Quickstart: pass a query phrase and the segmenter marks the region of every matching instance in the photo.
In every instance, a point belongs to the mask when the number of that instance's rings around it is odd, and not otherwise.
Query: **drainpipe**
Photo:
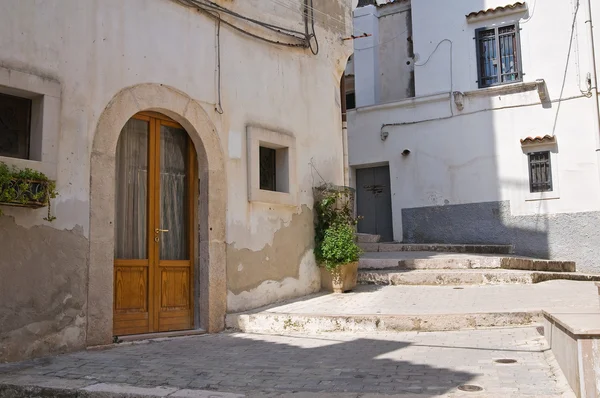
[[[345,82],[345,74],[342,74],[340,85],[341,106],[342,116],[342,134],[343,156],[343,168],[344,186],[349,187],[349,171],[348,148],[347,121],[347,107],[346,103]]]
[[[594,121],[596,132],[596,146],[597,162],[599,177],[600,179],[600,104],[598,88],[598,84],[596,60],[593,25],[592,10],[592,1],[588,0],[588,20],[584,23],[588,24],[588,27],[590,39],[590,49],[592,69],[591,74],[592,86],[592,96],[593,94],[595,104],[594,109],[595,116]]]

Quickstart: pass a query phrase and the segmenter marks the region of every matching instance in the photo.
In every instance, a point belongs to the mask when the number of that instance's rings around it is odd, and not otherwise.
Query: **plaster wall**
[[[0,354],[0,361],[35,356],[110,342],[112,292],[88,291],[88,281],[111,280],[112,270],[95,268],[96,263],[109,264],[113,256],[109,243],[113,226],[107,222],[94,230],[89,220],[101,220],[113,209],[111,167],[117,138],[108,135],[98,140],[96,134],[99,126],[118,132],[127,119],[148,104],[162,104],[154,109],[173,117],[191,130],[205,130],[204,136],[214,135],[214,150],[207,146],[208,156],[223,155],[223,169],[208,161],[208,170],[200,170],[200,189],[203,189],[203,178],[222,181],[222,199],[212,207],[200,202],[209,219],[221,224],[200,225],[199,258],[210,255],[227,269],[227,291],[223,291],[222,310],[235,311],[265,304],[265,294],[272,301],[313,291],[319,283],[310,244],[312,244],[312,229],[307,226],[312,219],[312,186],[320,182],[319,174],[330,183],[343,183],[339,81],[352,45],[339,39],[350,34],[350,0],[315,1],[315,9],[330,15],[335,24],[322,14],[315,15],[319,55],[312,55],[309,49],[278,47],[247,37],[223,25],[220,30],[222,115],[215,111],[218,96],[216,23],[213,19],[171,0],[0,1],[0,66],[60,84],[59,137],[52,143],[56,152],[54,168],[59,197],[52,202],[52,211],[57,218],[52,224],[42,220],[47,210],[4,208],[0,219],[0,252],[12,252],[0,260],[0,274],[10,276],[1,280],[11,286],[28,286],[14,298],[6,288],[0,294],[0,340],[7,348]],[[293,205],[248,202],[246,130],[249,124],[295,136],[297,197]],[[223,2],[221,4],[242,14],[303,31],[301,6],[283,7],[269,1]],[[98,304],[103,307],[93,325],[102,332],[90,341],[89,313]],[[91,183],[98,188],[96,194],[89,190],[92,162],[99,171],[106,164],[108,173]],[[47,164],[32,162],[29,166],[48,173]],[[49,325],[30,334],[22,331],[42,323]],[[26,346],[49,340],[38,349],[21,351]],[[213,229],[223,230],[222,240],[210,238]],[[213,202],[220,196],[205,185]],[[223,220],[209,217],[223,209]],[[280,286],[292,283],[295,287],[284,291]],[[253,33],[259,33],[256,27],[243,25]],[[211,274],[199,282],[211,284]],[[90,196],[99,207],[90,209]],[[8,158],[0,160],[13,165],[18,162]],[[291,250],[297,254],[287,259],[285,253]],[[53,271],[53,278],[44,278],[45,272]],[[119,110],[108,118],[110,108]],[[195,126],[193,120],[207,120]],[[296,243],[289,233],[298,234]],[[189,114],[192,109],[202,117]]]

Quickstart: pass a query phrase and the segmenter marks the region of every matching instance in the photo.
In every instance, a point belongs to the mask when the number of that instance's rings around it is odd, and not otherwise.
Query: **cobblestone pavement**
[[[535,311],[557,309],[589,309],[597,312],[599,309],[597,288],[593,282],[556,280],[530,285],[500,285],[462,286],[458,289],[454,286],[386,286],[358,285],[354,292],[338,295],[321,293],[284,303],[274,305],[257,310],[276,313],[295,314],[359,315],[430,314],[449,314]]]
[[[561,373],[556,372],[553,359],[543,338],[534,327],[521,328],[422,333],[408,332],[389,334],[333,334],[309,336],[277,336],[228,333],[162,340],[118,346],[101,350],[81,352],[45,359],[0,366],[0,383],[25,378],[59,378],[66,380],[133,385],[140,387],[170,386],[181,388],[243,393],[249,396],[281,396],[296,392],[293,396],[326,396],[331,393],[346,397],[371,396],[375,394],[397,394],[401,396],[474,396],[478,397],[571,396]],[[485,388],[481,393],[462,393],[456,388],[464,384],[474,384]],[[517,359],[515,364],[498,364],[494,359]]]

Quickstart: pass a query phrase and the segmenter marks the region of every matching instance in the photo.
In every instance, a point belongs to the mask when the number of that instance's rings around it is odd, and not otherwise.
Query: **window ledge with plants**
[[[15,167],[11,167],[0,161],[0,206],[15,206],[36,209],[44,207],[48,207],[48,215],[43,220],[52,221],[56,218],[51,215],[51,199],[55,198],[58,194],[56,187],[55,181],[51,180],[43,173],[26,168],[24,169],[19,169]],[[0,216],[3,212],[0,208]]]

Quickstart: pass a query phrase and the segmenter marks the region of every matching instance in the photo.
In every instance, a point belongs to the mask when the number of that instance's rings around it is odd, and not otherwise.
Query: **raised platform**
[[[600,307],[596,305],[596,309],[559,309],[543,311],[545,336],[556,359],[577,397],[600,397]]]

